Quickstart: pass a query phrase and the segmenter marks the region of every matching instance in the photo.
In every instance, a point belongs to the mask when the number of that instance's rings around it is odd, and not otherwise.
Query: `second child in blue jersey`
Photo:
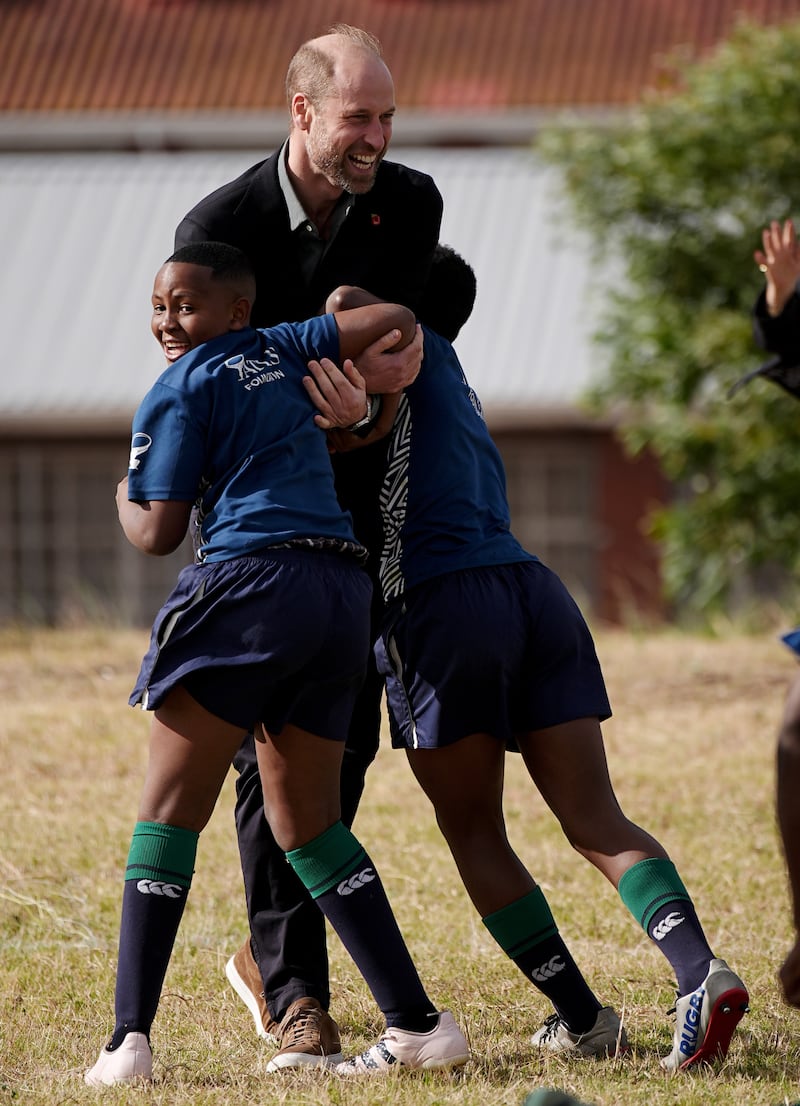
[[[385,537],[380,576],[387,607],[386,621],[374,651],[386,685],[393,744],[406,750],[411,768],[431,801],[470,898],[499,946],[550,1000],[556,1011],[532,1037],[534,1046],[591,1056],[613,1054],[627,1043],[618,1015],[596,999],[564,944],[543,893],[508,843],[503,816],[504,761],[507,749],[519,750],[532,779],[575,849],[603,873],[676,971],[678,987],[677,1018],[672,1050],[661,1064],[670,1071],[723,1057],[747,1003],[747,992],[738,976],[711,952],[685,887],[661,844],[623,815],[609,777],[600,724],[611,712],[592,637],[579,609],[558,577],[518,543],[511,532],[503,465],[451,342],[470,313],[475,293],[474,273],[452,249],[438,248],[420,314],[424,326],[425,354],[421,371],[402,397],[390,442],[387,474],[381,494]],[[340,289],[328,299],[329,308],[372,301],[361,289]]]
[[[352,705],[363,678],[369,641],[370,581],[361,566],[363,552],[335,495],[325,436],[307,395],[307,362],[313,358],[347,359],[393,329],[401,346],[415,335],[415,317],[399,305],[260,330],[248,326],[255,283],[245,255],[226,244],[203,242],[178,250],[157,273],[153,298],[153,330],[170,363],[135,415],[128,475],[117,490],[120,523],[132,544],[147,553],[166,554],[181,545],[196,507],[196,563],[185,568],[154,624],[150,646],[130,701],[153,711],[149,761],[126,868],[120,934],[113,1035],[85,1079],[93,1087],[152,1079],[150,1032],[192,877],[199,834],[209,820],[230,764],[246,733],[255,731],[266,818],[288,861],[334,928],[371,989],[388,1025],[379,1045],[389,1067],[455,1067],[468,1060],[468,1045],[449,1012],[436,1010],[421,984],[371,860],[339,817],[339,774]],[[367,396],[357,371],[351,368],[341,390],[358,400],[354,422],[364,413]]]

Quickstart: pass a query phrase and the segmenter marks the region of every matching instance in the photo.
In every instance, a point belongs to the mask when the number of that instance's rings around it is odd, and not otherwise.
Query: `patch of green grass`
[[[800,1098],[800,1014],[782,1004],[774,976],[791,939],[784,870],[774,822],[774,743],[783,697],[795,666],[773,636],[698,638],[672,634],[600,633],[597,638],[615,714],[604,727],[612,775],[624,809],[667,846],[694,898],[713,948],[741,974],[751,990],[751,1006],[721,1070],[669,1078],[657,1062],[670,1047],[673,980],[669,967],[628,915],[611,887],[570,849],[515,756],[508,759],[506,810],[511,842],[545,889],[564,937],[600,998],[623,1012],[633,1050],[624,1061],[597,1063],[536,1054],[527,1038],[549,1012],[548,1004],[497,950],[468,901],[432,816],[402,756],[384,747],[370,774],[356,829],[378,865],[406,937],[433,1000],[452,1009],[469,1036],[475,1057],[459,1075],[405,1074],[365,1084],[345,1083],[318,1071],[264,1075],[269,1049],[256,1039],[249,1016],[224,979],[224,963],[246,936],[246,923],[233,820],[233,774],[200,843],[196,875],[153,1032],[157,1082],[149,1091],[121,1088],[102,1093],[102,1101],[166,1104],[360,1106],[390,1102],[403,1106],[519,1106],[528,1091],[554,1085],[598,1106],[773,1106]],[[147,638],[143,633],[91,627],[66,631],[12,629],[0,632],[0,761],[3,773],[0,810],[0,1104],[91,1103],[99,1097],[81,1079],[111,1029],[121,877],[146,762],[148,716],[125,705]],[[381,1029],[379,1012],[336,937],[330,936],[333,1014],[340,1023],[348,1053],[370,1044]]]

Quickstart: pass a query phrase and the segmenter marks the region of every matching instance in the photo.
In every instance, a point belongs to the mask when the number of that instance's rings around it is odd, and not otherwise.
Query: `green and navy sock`
[[[331,924],[368,985],[389,1026],[420,1032],[431,1029],[436,1009],[428,998],[406,947],[377,872],[365,850],[340,820],[311,842],[286,854],[289,862]]]
[[[138,822],[134,829],[125,873],[115,1000],[115,1029],[110,1048],[117,1047],[128,1032],[137,1031],[149,1035],[192,878],[199,834],[196,832],[160,823]]]
[[[636,863],[623,874],[618,885],[618,891],[624,904],[665,956],[675,971],[678,994],[682,996],[693,992],[707,975],[712,954],[690,897],[672,862],[665,858],[650,858]]]
[[[552,1003],[557,1013],[573,1033],[585,1033],[594,1025],[601,1005],[581,974],[559,933],[548,904],[538,885],[531,892],[502,909],[483,918],[484,925],[506,954]]]

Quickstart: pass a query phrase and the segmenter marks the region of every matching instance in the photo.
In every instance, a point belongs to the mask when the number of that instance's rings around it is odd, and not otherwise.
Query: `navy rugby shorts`
[[[327,739],[345,741],[353,705],[364,678],[370,640],[369,617],[372,583],[356,560],[337,553],[300,550],[264,551],[260,554],[184,568],[154,623],[149,649],[128,702],[155,711],[175,685],[181,684],[210,713],[249,732],[260,721],[277,734],[287,722]]]
[[[448,745],[472,733],[490,733],[516,752],[516,736],[584,717],[609,718],[611,711],[593,640],[581,612],[558,576],[538,560],[514,564],[463,570],[437,577],[412,588],[388,613],[375,649],[378,669],[385,676],[392,742],[394,748],[434,748]]]

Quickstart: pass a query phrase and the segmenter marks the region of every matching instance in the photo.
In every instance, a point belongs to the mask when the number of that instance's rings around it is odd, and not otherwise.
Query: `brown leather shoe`
[[[269,1012],[264,995],[263,982],[257,965],[253,957],[249,937],[244,944],[228,961],[225,968],[227,978],[238,995],[245,1004],[252,1015],[258,1036],[264,1038],[271,1044],[276,1045],[280,1043],[280,1035],[278,1023],[273,1020]]]
[[[290,1005],[279,1027],[280,1047],[267,1066],[267,1072],[274,1072],[284,1068],[311,1066],[333,1067],[342,1061],[340,1037],[337,1025],[316,999],[308,996],[296,1000]]]

